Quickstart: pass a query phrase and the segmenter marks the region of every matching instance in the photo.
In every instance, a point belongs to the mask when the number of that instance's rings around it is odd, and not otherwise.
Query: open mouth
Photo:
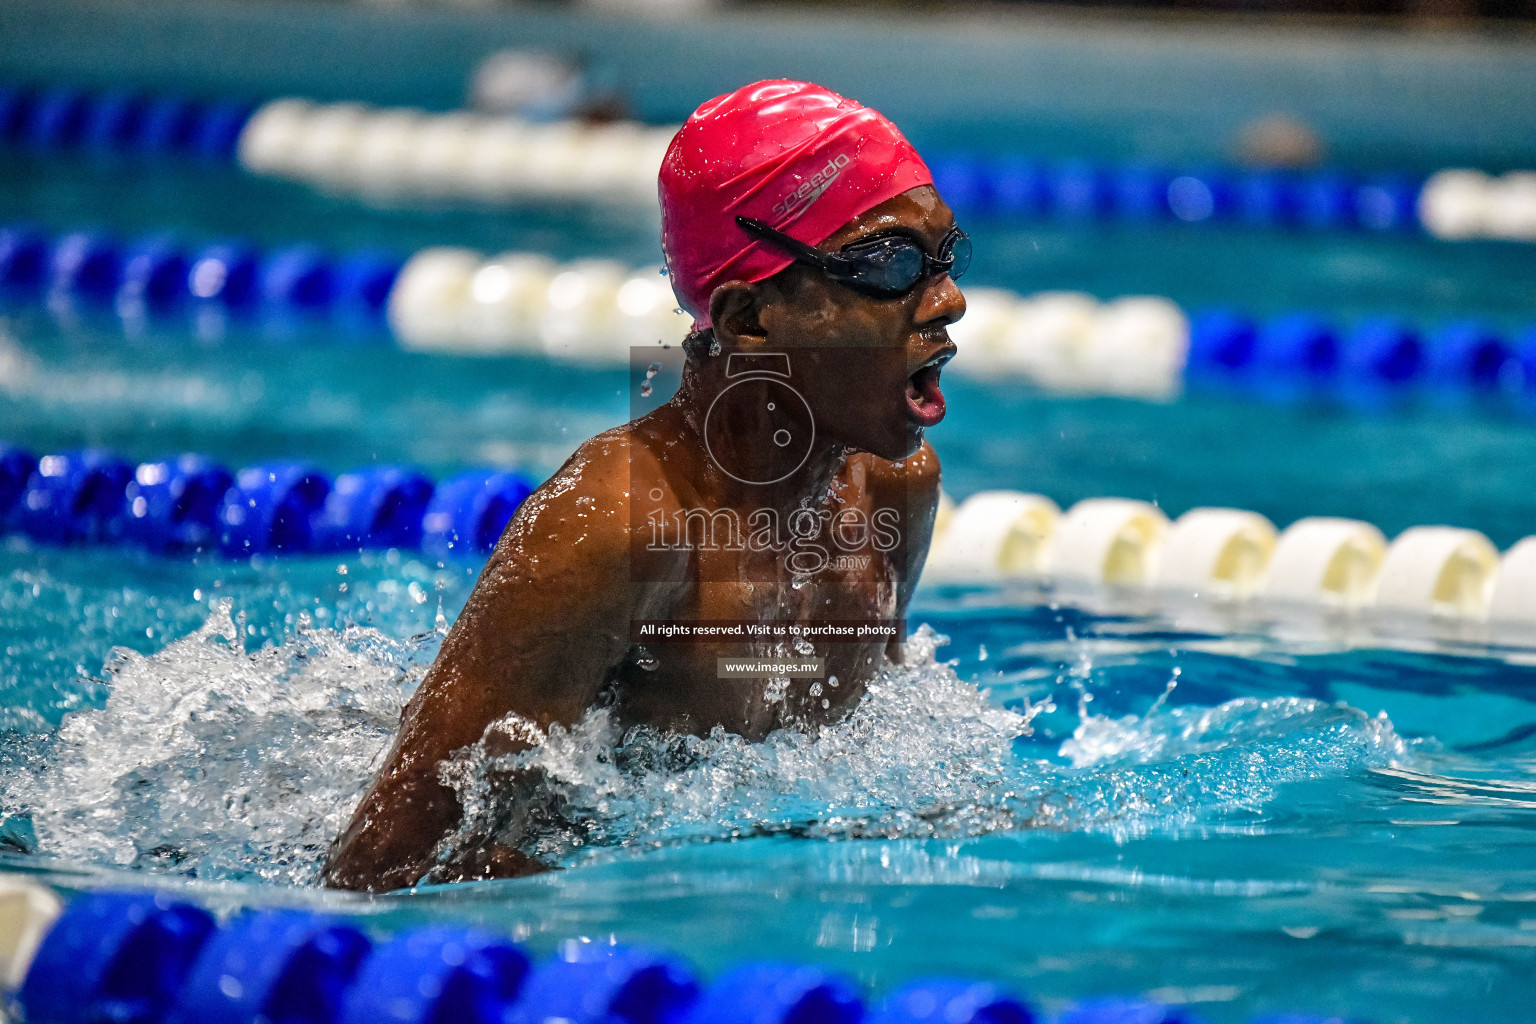
[[[906,397],[909,420],[922,427],[932,427],[943,419],[946,409],[945,401],[940,385],[942,369],[952,356],[953,351],[940,351],[909,376],[906,387]]]

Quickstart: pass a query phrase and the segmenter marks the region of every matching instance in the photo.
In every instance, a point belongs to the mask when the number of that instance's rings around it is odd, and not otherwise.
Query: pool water
[[[361,915],[385,927],[442,919],[490,924],[544,952],[571,935],[672,946],[709,972],[750,956],[830,962],[881,991],[922,972],[1003,979],[1054,1010],[1081,996],[1117,991],[1194,1004],[1214,1022],[1240,1022],[1262,1012],[1313,1012],[1413,1024],[1526,1019],[1536,983],[1536,648],[1439,637],[1412,622],[1389,634],[1347,620],[1276,624],[1240,614],[1028,587],[919,589],[907,664],[885,673],[848,721],[814,736],[779,733],[764,743],[614,734],[597,714],[531,753],[580,828],[547,835],[542,853],[564,868],[540,877],[366,898],[318,889],[317,871],[480,568],[405,552],[227,561],[158,559],[128,551],[39,549],[13,537],[0,541],[0,865],[71,887],[155,885],[222,909],[290,903]],[[334,472],[378,462],[413,462],[435,476],[486,463],[550,474],[582,439],[627,418],[641,380],[620,369],[401,353],[375,333],[319,323],[121,322],[87,310],[0,309],[0,437],[44,451],[93,443],[141,460],[194,449],[232,465],[301,455]],[[1536,409],[1516,399],[1469,402],[1426,391],[1388,401],[1193,388],[1169,404],[1050,396],[953,371],[945,379],[951,415],[933,434],[952,496],[1001,487],[1044,493],[1062,504],[1107,494],[1155,501],[1172,515],[1202,504],[1251,508],[1284,525],[1304,515],[1357,516],[1393,532],[1430,522],[1476,527],[1504,547],[1536,531]],[[1263,313],[1307,307],[1339,320],[1392,312],[1422,324],[1476,314],[1507,330],[1536,323],[1536,247],[1494,243],[1436,245],[1414,237],[1271,233],[1176,225],[975,224],[977,285],[1167,296],[1188,307],[1226,303]],[[80,226],[411,250],[433,243],[658,262],[650,216],[599,209],[369,208],[221,170],[8,157],[0,165],[0,221],[24,215],[54,230]],[[1103,111],[1086,120],[1106,153],[1141,135]],[[945,146],[965,141],[936,116],[912,131]],[[489,767],[470,750],[455,767],[467,791]],[[1081,137],[1060,126],[1047,145],[1067,152]]]
[[[369,900],[317,890],[318,863],[389,740],[400,709],[472,584],[478,566],[387,552],[345,557],[175,561],[106,550],[36,550],[13,538],[0,547],[0,791],[6,864],[68,885],[161,884],[222,906],[297,902],[376,916],[382,925],[440,918],[486,922],[544,949],[572,934],[672,945],[709,971],[748,955],[835,962],[878,988],[933,970],[1006,979],[1052,1006],[1091,992],[1148,992],[1232,1022],[1262,1010],[1346,1011],[1377,1022],[1516,1018],[1531,996],[1536,659],[1524,649],[1375,638],[1344,626],[1278,631],[1218,614],[1202,625],[1142,601],[1087,600],[1041,590],[920,589],[909,666],[888,673],[849,721],[816,737],[780,733],[765,744],[614,735],[594,716],[536,754],[582,831],[549,836],[543,852],[566,868],[548,876]],[[233,463],[284,453],[306,453],[334,471],[382,459],[415,461],[436,474],[485,460],[550,472],[579,440],[625,416],[636,379],[529,359],[488,362],[256,339],[207,347],[184,337],[137,341],[13,318],[4,363],[8,432],[45,448],[91,441],[140,458],[194,446]],[[994,485],[1039,490],[1065,502],[1096,493],[1157,499],[1171,513],[1209,502],[1255,508],[1282,523],[1305,513],[1360,515],[1392,531],[1420,521],[1469,523],[1508,545],[1536,519],[1522,473],[1536,443],[1536,423],[1511,410],[1276,405],[1197,391],[1172,404],[1054,398],[950,375],[951,418],[934,433],[954,494]],[[468,782],[486,767],[469,755],[459,769]]]

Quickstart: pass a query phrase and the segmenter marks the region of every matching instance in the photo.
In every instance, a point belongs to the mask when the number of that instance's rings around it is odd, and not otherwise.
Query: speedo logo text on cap
[[[793,213],[802,212],[820,198],[837,179],[842,171],[852,160],[848,154],[838,154],[827,161],[826,165],[814,173],[774,207],[772,213],[775,220]]]

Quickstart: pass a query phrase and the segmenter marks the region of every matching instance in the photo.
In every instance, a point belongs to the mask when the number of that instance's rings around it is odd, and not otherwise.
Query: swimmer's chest
[[[866,460],[850,459],[829,489],[824,504],[788,514],[754,516],[744,511],[723,522],[740,528],[720,537],[721,520],[702,515],[689,520],[683,506],[714,507],[694,494],[671,512],[681,522],[661,558],[648,562],[656,580],[672,581],[653,590],[644,618],[681,624],[706,623],[742,627],[734,636],[634,643],[612,678],[620,719],[673,731],[706,734],[717,725],[754,739],[782,726],[835,721],[852,708],[883,661],[889,638],[823,634],[800,639],[775,627],[806,625],[858,630],[863,625],[890,625],[899,618],[900,578],[907,565],[908,497],[904,481],[889,494],[872,485]],[[816,674],[783,676],[726,672],[721,659],[819,662]]]

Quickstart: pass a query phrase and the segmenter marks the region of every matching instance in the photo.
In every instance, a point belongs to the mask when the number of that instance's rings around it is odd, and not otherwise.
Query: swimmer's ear
[[[759,297],[754,286],[741,282],[728,282],[714,289],[710,303],[710,318],[716,337],[724,347],[739,348],[765,343],[766,334],[761,324],[759,312]]]

